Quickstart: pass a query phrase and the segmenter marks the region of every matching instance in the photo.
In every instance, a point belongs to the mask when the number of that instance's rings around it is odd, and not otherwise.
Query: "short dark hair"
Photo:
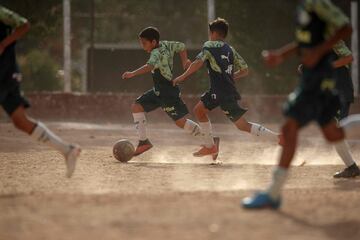
[[[221,36],[225,38],[227,36],[229,25],[227,21],[225,19],[221,18],[218,18],[209,23],[209,30],[212,32],[216,32],[220,34]]]
[[[148,27],[144,29],[139,33],[139,37],[142,38],[146,39],[150,41],[156,40],[156,42],[159,42],[160,38],[160,34],[159,30],[155,27]]]

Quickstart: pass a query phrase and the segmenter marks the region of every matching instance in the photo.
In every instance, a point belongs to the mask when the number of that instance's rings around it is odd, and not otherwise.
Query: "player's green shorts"
[[[284,112],[285,116],[290,117],[296,120],[301,127],[305,126],[310,122],[314,120],[322,127],[331,122],[335,117],[340,106],[340,101],[337,95],[333,91],[329,91],[319,92],[315,94],[313,93],[307,93],[299,89],[298,89],[289,95],[288,101],[285,104],[284,108]]]
[[[151,89],[146,92],[135,101],[139,104],[144,108],[145,112],[150,112],[160,107],[166,112],[169,117],[176,121],[182,118],[188,114],[189,112],[186,105],[185,104],[179,96],[175,97],[165,97],[157,96],[154,91],[155,90]]]
[[[206,92],[201,96],[201,100],[205,107],[206,108],[211,111],[212,110],[220,106],[220,107],[227,117],[233,122],[235,122],[243,116],[247,111],[247,110],[240,107],[238,103],[240,99],[236,96],[232,96],[222,97],[222,99],[218,100],[215,94],[211,94],[210,92]]]

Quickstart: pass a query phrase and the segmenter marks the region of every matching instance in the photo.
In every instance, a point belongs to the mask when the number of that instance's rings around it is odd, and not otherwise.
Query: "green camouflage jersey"
[[[352,55],[352,53],[349,48],[348,48],[343,40],[339,41],[338,43],[334,45],[333,49],[336,54],[339,58],[348,56]]]
[[[208,41],[204,43],[202,50],[198,55],[198,56],[195,58],[200,59],[204,62],[208,60],[212,69],[217,72],[221,73],[221,69],[217,63],[214,57],[210,52],[208,49],[211,48],[221,48],[224,46],[225,42],[221,41]],[[234,56],[234,68],[235,72],[239,70],[244,70],[248,68],[248,66],[246,62],[245,61],[235,49],[231,46],[230,47]]]
[[[152,72],[153,79],[154,85],[154,91],[157,96],[166,97],[177,97],[181,94],[178,86],[173,86],[172,82],[173,74],[173,62],[174,54],[185,50],[185,44],[180,42],[172,41],[159,41],[159,47],[154,49],[151,51],[149,61],[148,59],[147,64],[153,66],[154,68]]]
[[[169,80],[169,81],[172,80],[173,76],[173,62],[174,54],[185,50],[185,44],[180,42],[172,41],[160,41],[159,46],[159,47],[152,50],[150,54],[150,57],[147,63],[148,64],[153,66],[155,71],[155,69],[159,69],[162,76]]]
[[[333,48],[333,52],[335,53],[335,59],[337,59],[348,56],[352,55],[352,53],[349,48],[348,48],[343,40],[341,40],[336,44],[335,44]],[[347,65],[343,67],[349,68],[351,66]]]
[[[0,22],[4,23],[3,24],[8,26],[14,29],[26,23],[27,21],[26,19],[14,12],[0,5]]]
[[[297,21],[296,38],[299,44],[300,48],[313,47],[323,42],[335,33],[335,31],[349,23],[348,17],[337,7],[329,0],[300,0],[297,9]]]

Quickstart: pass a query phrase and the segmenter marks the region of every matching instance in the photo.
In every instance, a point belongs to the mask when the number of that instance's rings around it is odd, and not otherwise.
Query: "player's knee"
[[[137,103],[133,103],[131,106],[131,109],[133,113],[145,112],[144,111],[144,110],[141,105]]]
[[[344,139],[345,137],[343,130],[340,129],[336,131],[328,131],[324,132],[324,136],[328,142],[336,142]]]
[[[241,118],[239,120],[235,122],[236,127],[239,129],[239,130],[244,131],[250,132],[251,128],[251,126],[245,119]]]
[[[12,121],[14,126],[18,129],[22,131],[26,131],[25,127],[25,123],[23,123],[27,120],[26,119],[16,116],[18,117],[12,117]]]
[[[182,118],[176,121],[175,122],[176,126],[178,126],[180,128],[184,128],[186,121],[186,119],[184,118]]]
[[[202,118],[206,115],[204,110],[200,105],[196,105],[193,110],[194,113],[197,118]]]
[[[324,127],[322,129],[323,134],[326,140],[330,142],[336,142],[341,140],[345,138],[345,134],[343,128],[338,127],[336,123],[334,122],[331,123]]]

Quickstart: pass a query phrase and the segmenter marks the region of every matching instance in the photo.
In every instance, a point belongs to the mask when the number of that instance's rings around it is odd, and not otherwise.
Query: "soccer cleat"
[[[69,179],[71,177],[75,169],[77,160],[81,152],[81,148],[77,145],[71,145],[70,148],[69,152],[65,155],[65,161],[67,169],[66,175]]]
[[[219,150],[220,139],[221,138],[217,137],[212,138],[214,139],[214,143],[217,148],[218,153],[217,151],[217,153],[212,155],[213,161],[214,159],[215,163],[218,156]]]
[[[279,134],[278,137],[278,144],[283,147],[285,144],[285,139],[283,135],[284,134]]]
[[[333,177],[336,178],[353,178],[359,176],[360,176],[360,170],[358,166],[357,166],[355,162],[354,164],[346,168],[339,172],[336,172]]]
[[[277,200],[272,199],[267,192],[260,192],[260,193],[256,193],[253,197],[250,197],[243,199],[242,204],[243,208],[250,209],[262,209],[266,208],[277,209],[280,207],[281,203],[281,199]]]
[[[213,156],[217,154],[218,154],[218,150],[216,146],[217,145],[213,145],[213,146],[209,148],[205,146],[204,146],[198,151],[194,153],[193,154],[194,157],[201,157],[209,155],[213,155]]]
[[[153,147],[153,146],[149,140],[147,139],[145,140],[140,140],[136,149],[133,156],[137,156],[147,151]]]

